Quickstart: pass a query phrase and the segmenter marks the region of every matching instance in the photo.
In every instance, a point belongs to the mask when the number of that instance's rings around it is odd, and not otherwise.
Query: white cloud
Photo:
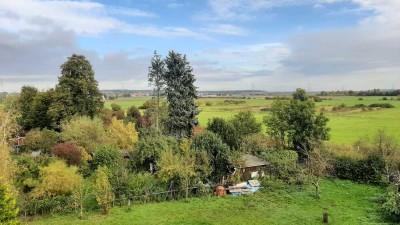
[[[167,7],[170,8],[174,9],[179,8],[184,6],[184,4],[173,2],[170,3],[169,4],[168,2]]]
[[[295,5],[308,4],[316,1],[314,0],[208,0],[208,4],[210,8],[211,12],[205,11],[195,15],[194,18],[198,20],[231,21],[246,21],[255,19],[259,16],[258,12],[270,8],[286,6],[291,5]]]
[[[116,7],[107,7],[106,13],[109,14],[114,14],[127,16],[138,17],[155,17],[157,16],[153,13],[144,11],[137,9],[132,8]]]
[[[206,36],[182,27],[160,27],[149,24],[131,24],[115,18],[111,16],[116,14],[128,16],[145,17],[156,17],[155,14],[131,8],[113,7],[109,7],[97,2],[85,1],[71,1],[67,0],[51,1],[27,0],[0,0],[0,28],[14,32],[18,32],[26,30],[37,31],[44,31],[49,32],[54,27],[61,27],[66,30],[72,31],[79,35],[97,35],[106,32],[115,31],[147,36],[167,37],[172,36],[191,37],[199,39],[207,39]]]
[[[216,49],[211,49],[193,53],[187,56],[193,67],[199,83],[204,84],[203,88],[208,86],[207,83],[216,83],[220,85],[225,85],[225,82],[231,82],[235,81],[240,82],[246,79],[251,79],[255,77],[267,77],[274,73],[281,65],[280,61],[288,56],[289,50],[283,44],[277,43],[269,43],[265,44],[261,44],[238,46],[230,48]]]
[[[247,30],[246,32],[243,28],[229,24],[214,24],[200,30],[207,32],[212,33],[222,34],[225,35],[242,36],[247,35]]]
[[[0,17],[0,27],[7,30],[15,30],[17,31],[29,29],[38,30],[46,30],[46,23],[65,28],[67,30],[71,30],[78,34],[87,34],[91,35],[96,34],[114,29],[120,22],[110,17],[103,15],[105,8],[103,4],[92,2],[57,1],[18,0],[9,1],[7,0],[0,0],[0,12],[8,15]]]
[[[314,4],[313,7],[315,9],[323,9],[326,7],[324,5],[317,3],[318,4]]]

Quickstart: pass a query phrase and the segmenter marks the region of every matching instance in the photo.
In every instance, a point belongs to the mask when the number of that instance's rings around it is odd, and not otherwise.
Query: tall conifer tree
[[[196,116],[199,112],[198,108],[194,100],[197,98],[197,87],[193,86],[196,79],[192,72],[193,70],[186,59],[186,56],[170,50],[168,57],[165,60],[167,70],[163,79],[166,81],[166,93],[169,104],[169,133],[174,136],[180,138],[190,137],[193,135],[193,131],[196,121]]]

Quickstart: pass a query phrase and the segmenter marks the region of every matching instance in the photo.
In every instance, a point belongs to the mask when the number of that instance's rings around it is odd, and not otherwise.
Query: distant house
[[[25,142],[25,137],[18,137],[15,141],[13,145],[14,149],[18,154],[19,152],[19,151],[22,145],[23,146]]]
[[[270,164],[268,162],[257,157],[253,155],[248,154],[244,154],[241,159],[244,163],[242,167],[240,168],[239,169],[239,173],[240,171],[242,177],[244,180],[248,180],[254,178],[258,176],[264,176],[264,173],[265,167]]]
[[[18,137],[16,140],[16,145],[18,146],[22,146],[23,145],[25,141],[25,137]]]

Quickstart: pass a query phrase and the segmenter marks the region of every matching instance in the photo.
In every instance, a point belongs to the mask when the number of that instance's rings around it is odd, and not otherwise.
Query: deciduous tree
[[[138,133],[135,129],[135,128],[134,124],[129,122],[126,124],[121,120],[117,120],[116,118],[112,118],[111,124],[108,129],[108,135],[115,144],[115,145],[121,149],[129,150],[133,150],[133,146],[134,144],[138,139]]]
[[[208,121],[207,127],[207,131],[208,130],[219,135],[224,142],[225,143],[232,149],[238,150],[240,147],[240,138],[238,132],[232,123],[222,118],[215,117]]]
[[[229,163],[229,153],[230,153],[228,145],[225,144],[220,137],[216,134],[206,130],[201,133],[193,138],[192,148],[196,151],[203,151],[207,152],[212,170],[211,176],[209,178],[217,182],[221,180],[223,176],[227,175]]]
[[[254,115],[251,111],[242,111],[235,115],[231,121],[232,124],[235,128],[241,140],[245,136],[258,133],[262,132],[261,131],[262,123],[258,122]]]
[[[29,86],[22,86],[20,94],[18,100],[18,109],[20,113],[20,117],[18,118],[18,122],[24,129],[28,130],[32,128],[33,126],[32,116],[33,110],[32,111],[33,102],[35,97],[38,93],[38,91],[35,87]]]
[[[111,204],[112,198],[112,188],[109,181],[108,176],[108,168],[105,166],[100,166],[96,171],[96,178],[94,188],[95,188],[95,192],[96,200],[100,206],[103,213],[106,214],[108,213]]]
[[[329,129],[327,126],[328,119],[322,113],[316,114],[314,102],[305,97],[303,91],[297,90],[292,100],[288,103],[282,102],[279,100],[272,105],[271,114],[263,119],[268,127],[267,133],[278,140],[283,144],[288,143],[288,147],[294,148],[299,153],[299,159],[304,159],[308,156],[308,151],[312,151],[316,147],[320,145],[323,141],[329,139]]]
[[[151,65],[149,68],[148,77],[149,85],[154,86],[154,90],[156,97],[156,101],[157,103],[155,116],[156,120],[156,129],[159,130],[159,116],[160,100],[165,88],[165,79],[164,81],[166,71],[165,66],[165,61],[161,59],[161,55],[157,54],[156,50],[153,57],[151,60]]]
[[[98,88],[98,83],[94,77],[94,72],[90,63],[85,56],[73,54],[65,63],[61,65],[61,75],[59,78],[58,88],[61,92],[65,92],[71,95],[72,105],[67,106],[71,109],[68,110],[74,115],[88,116],[92,118],[100,113],[103,106],[102,96]]]

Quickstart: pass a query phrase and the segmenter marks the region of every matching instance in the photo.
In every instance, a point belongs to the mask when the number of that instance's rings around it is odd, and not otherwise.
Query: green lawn
[[[191,198],[188,202],[181,201],[135,205],[130,212],[125,208],[114,208],[108,216],[91,213],[83,220],[78,219],[76,215],[56,216],[42,218],[26,223],[30,225],[43,225],[48,224],[65,225],[69,224],[86,225],[149,224],[167,224],[204,225],[219,224],[223,225],[230,224],[252,224],[256,225],[265,224],[322,224],[322,213],[326,210],[330,217],[330,224],[383,224],[378,210],[379,205],[373,200],[382,194],[384,190],[378,187],[354,183],[350,181],[332,180],[324,180],[321,185],[322,194],[320,199],[316,199],[313,194],[313,189],[287,189],[273,190],[265,189],[252,196],[238,197],[227,196],[222,198],[212,197],[208,199]]]
[[[364,99],[359,101],[359,97],[327,97],[333,100],[326,100],[316,104],[319,109],[331,106],[337,106],[343,103],[348,106],[352,106],[358,104],[362,104],[369,105],[373,103],[390,103],[396,107],[392,109],[384,109],[380,110],[354,113],[328,113],[326,114],[330,120],[328,125],[331,129],[331,141],[340,144],[352,144],[359,138],[366,135],[373,135],[379,129],[384,129],[389,134],[396,137],[400,142],[400,101],[394,100],[383,101],[381,97],[361,97]],[[200,98],[197,101],[200,106],[201,112],[198,117],[201,126],[205,127],[209,119],[215,117],[229,118],[241,110],[252,110],[259,121],[262,121],[263,117],[269,113],[259,111],[261,109],[270,106],[273,100],[265,100],[262,96],[255,99],[236,99],[246,101],[246,103],[237,105],[224,105],[223,102],[226,98]],[[128,109],[131,105],[140,106],[151,97],[136,97],[134,98],[122,98],[115,100],[106,102],[106,107],[109,107],[114,102],[121,105],[124,110]],[[206,106],[205,102],[211,102],[212,106]],[[266,130],[265,125],[262,129]]]

